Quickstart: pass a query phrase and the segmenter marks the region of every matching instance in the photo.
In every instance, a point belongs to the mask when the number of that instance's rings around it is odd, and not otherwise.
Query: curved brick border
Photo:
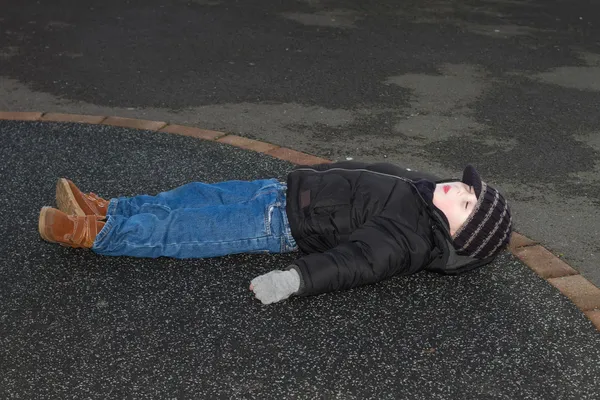
[[[276,158],[296,164],[302,164],[306,165],[331,162],[332,161],[271,144],[221,132],[171,124],[166,122],[135,119],[130,118],[67,114],[35,112],[0,112],[0,120],[72,122],[92,124],[100,124],[154,131],[164,132],[214,141],[266,154]],[[541,277],[554,286],[574,303],[595,325],[600,331],[600,289],[583,277],[577,271],[554,255],[538,243],[514,231],[509,250],[525,264]]]

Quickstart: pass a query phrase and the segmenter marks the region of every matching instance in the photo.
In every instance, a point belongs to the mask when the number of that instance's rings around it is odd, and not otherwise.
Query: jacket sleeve
[[[297,295],[313,295],[332,291],[348,289],[378,282],[396,275],[405,275],[417,272],[424,267],[430,254],[429,246],[416,234],[407,230],[407,227],[384,217],[379,216],[373,218],[351,234],[349,240],[325,252],[310,254],[295,261],[294,263],[301,276],[301,290]]]

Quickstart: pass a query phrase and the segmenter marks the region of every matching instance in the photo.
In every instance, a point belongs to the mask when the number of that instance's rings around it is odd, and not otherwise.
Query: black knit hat
[[[477,203],[473,211],[467,220],[457,231],[452,238],[458,253],[480,259],[486,258],[496,255],[506,247],[510,239],[512,227],[511,213],[505,198],[495,189],[483,182],[473,166],[468,165],[463,172],[462,182],[473,187],[477,198]]]

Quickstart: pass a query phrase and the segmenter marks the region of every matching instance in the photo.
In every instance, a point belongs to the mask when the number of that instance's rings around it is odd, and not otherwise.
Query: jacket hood
[[[451,238],[446,217],[435,206],[427,201],[421,196],[433,219],[436,224],[433,228],[437,247],[442,250],[438,256],[424,269],[434,272],[451,275],[455,275],[476,269],[491,262],[495,257],[480,259],[469,256],[458,254]],[[437,184],[445,182],[460,180],[461,179],[442,179],[432,174],[413,170],[391,164],[383,163],[381,164],[375,164],[369,169],[395,175],[402,179],[409,180],[412,182],[422,179],[428,180]]]
[[[479,259],[468,256],[458,254],[454,246],[444,219],[439,215],[437,210],[432,209],[432,216],[437,222],[439,226],[434,232],[437,247],[443,250],[425,269],[429,271],[434,272],[451,275],[456,275],[473,270],[491,262],[495,257],[491,257],[484,259]]]

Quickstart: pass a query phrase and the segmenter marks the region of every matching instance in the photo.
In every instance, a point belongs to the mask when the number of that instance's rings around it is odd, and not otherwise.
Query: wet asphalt
[[[244,255],[202,260],[144,259],[103,257],[86,250],[67,248],[41,241],[36,227],[40,207],[54,204],[54,187],[57,177],[70,177],[82,188],[106,197],[156,193],[194,180],[212,182],[229,179],[284,177],[291,164],[221,144],[166,134],[94,125],[0,121],[0,218],[0,399],[123,399],[244,398],[277,399],[600,399],[600,334],[570,301],[507,253],[491,265],[464,276],[446,277],[424,272],[349,291],[295,299],[265,307],[248,292],[249,281],[257,275],[289,265],[294,255]]]

